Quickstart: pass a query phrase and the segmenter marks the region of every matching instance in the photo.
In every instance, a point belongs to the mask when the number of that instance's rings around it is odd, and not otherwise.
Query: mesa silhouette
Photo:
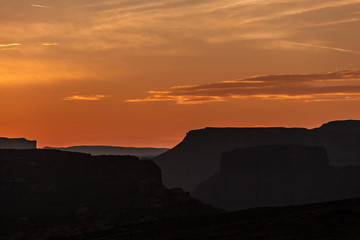
[[[74,152],[87,153],[93,155],[129,155],[136,156],[140,158],[149,159],[151,159],[169,150],[170,149],[164,148],[143,148],[127,147],[105,146],[73,146],[69,147],[65,147],[61,148],[55,147],[44,147],[44,149],[52,149],[66,151]]]
[[[241,147],[249,147],[267,145],[275,145],[288,144],[314,146],[323,146],[326,150],[330,161],[330,165],[341,166],[360,165],[360,121],[353,120],[329,122],[316,129],[294,128],[285,128],[279,127],[273,128],[208,128],[189,131],[183,141],[173,148],[157,157],[153,160],[162,168],[164,185],[170,187],[180,187],[192,192],[199,184],[209,178],[220,170],[220,161],[222,153],[228,151]]]
[[[24,138],[10,138],[0,137],[0,149],[36,149],[37,145],[37,142],[35,141],[28,140]]]
[[[267,146],[244,148],[240,148],[224,153],[222,157],[220,171],[207,180],[200,184],[192,194],[193,197],[217,207],[229,210],[236,210],[254,207],[297,205],[309,203],[322,202],[360,197],[360,166],[346,167],[340,167],[330,166],[326,151],[323,147],[302,146],[290,145],[271,145]]]

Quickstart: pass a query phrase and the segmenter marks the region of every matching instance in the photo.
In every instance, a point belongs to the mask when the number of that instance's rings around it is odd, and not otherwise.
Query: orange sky
[[[105,145],[171,147],[178,143],[189,130],[210,126],[293,126],[316,127],[325,122],[337,119],[360,119],[360,0],[201,0],[197,1],[185,0],[1,0],[0,12],[0,136],[37,139],[40,146],[64,146],[84,144],[101,144]]]

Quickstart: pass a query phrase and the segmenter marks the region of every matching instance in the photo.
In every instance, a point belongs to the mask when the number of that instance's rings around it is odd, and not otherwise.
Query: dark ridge
[[[10,138],[0,137],[0,149],[36,149],[37,142],[35,141],[28,140],[24,138]]]
[[[145,158],[150,159],[155,157],[165,152],[170,149],[164,148],[143,148],[127,147],[105,146],[73,146],[69,147],[60,148],[54,147],[44,147],[44,149],[55,149],[65,151],[78,152],[87,153],[93,155],[131,155],[136,156],[140,158]]]
[[[194,190],[199,184],[207,179],[220,170],[220,161],[222,153],[228,151],[241,147],[242,148],[267,145],[281,145],[286,144],[316,146],[321,146],[326,149],[331,165],[336,166],[341,166],[360,165],[360,133],[359,129],[360,121],[354,120],[347,121],[337,121],[328,123],[319,128],[314,129],[273,127],[269,128],[208,128],[189,131],[183,141],[173,148],[155,158],[154,161],[161,167],[163,174],[163,180],[165,185],[171,187],[180,187],[190,191]]]
[[[167,189],[162,185],[161,172],[158,166],[154,162],[147,160],[141,160],[133,156],[93,156],[89,154],[68,152],[55,150],[41,150],[0,150],[0,239],[34,239],[30,237],[32,233],[39,231],[44,235],[49,234],[63,236],[70,235],[77,231],[92,232],[101,229],[107,229],[126,222],[139,222],[169,216],[179,216],[198,215],[220,211],[189,197],[189,194],[179,189]],[[21,235],[25,231],[28,238],[16,238],[17,234]]]
[[[341,121],[335,121],[326,123],[321,126],[320,129],[333,130],[360,130],[360,121],[358,120],[343,120]]]

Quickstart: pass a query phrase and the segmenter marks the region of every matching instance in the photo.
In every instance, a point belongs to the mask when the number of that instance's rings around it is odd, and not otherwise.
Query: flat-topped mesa
[[[329,166],[329,161],[325,149],[321,147],[286,145],[277,145],[273,146],[262,146],[246,148],[240,148],[224,153],[221,160],[221,168],[219,173],[215,174],[210,178],[199,185],[192,195],[196,198],[208,204],[229,210],[237,210],[252,207],[257,207],[291,205],[329,201],[356,197],[360,197],[360,167],[351,167],[345,168]]]
[[[197,185],[219,171],[221,153],[241,147],[241,148],[268,145],[281,145],[286,144],[316,146],[323,146],[327,151],[331,165],[337,166],[360,165],[360,132],[358,128],[360,121],[352,120],[348,121],[338,121],[325,124],[320,128],[311,129],[301,128],[284,128],[280,127],[262,128],[207,128],[189,131],[184,140],[172,149],[158,156],[154,160],[162,169],[164,184],[169,187],[180,187],[190,191],[194,190]]]
[[[326,151],[323,147],[288,145],[267,145],[269,146],[264,146],[245,148],[240,148],[227,152],[223,153],[220,168],[220,172],[236,172],[236,174],[246,174],[272,171],[277,171],[279,175],[284,172],[292,174],[307,174],[305,175],[316,174],[327,169],[329,166],[329,160],[327,156]]]
[[[219,170],[220,159],[223,152],[232,150],[239,147],[249,147],[261,145],[278,144],[300,144],[304,142],[310,143],[310,130],[299,128],[206,128],[204,129],[190,131],[186,136],[182,142],[172,149],[159,156],[154,159],[161,168],[163,173],[163,180],[165,185],[171,187],[180,187],[189,191],[194,190],[197,185]]]
[[[319,129],[324,130],[356,130],[360,131],[360,121],[358,120],[343,120],[341,121],[334,121],[323,124]]]
[[[36,149],[37,145],[37,143],[36,141],[28,140],[24,138],[10,138],[0,137],[0,149]]]

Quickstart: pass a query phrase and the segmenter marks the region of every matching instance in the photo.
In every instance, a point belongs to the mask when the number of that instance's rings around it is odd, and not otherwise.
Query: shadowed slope
[[[299,145],[322,146],[326,148],[330,160],[330,164],[338,166],[356,165],[360,165],[360,125],[360,121],[351,120],[353,121],[339,121],[326,124],[319,128],[314,129],[294,128],[208,128],[190,131],[186,136],[183,141],[172,149],[155,158],[154,161],[161,167],[163,174],[163,180],[165,185],[171,187],[181,187],[187,190],[194,190],[199,183],[207,179],[219,170],[221,154],[239,147],[248,147],[266,145],[273,145],[290,144]]]
[[[346,168],[329,166],[329,162],[324,148],[319,147],[288,145],[276,145],[272,146],[263,146],[247,148],[241,148],[224,153],[222,157],[220,172],[200,184],[192,194],[196,198],[201,200],[214,206],[223,208],[229,210],[237,210],[252,207],[293,205],[344,199],[355,197],[360,197],[360,167],[348,167]]]
[[[232,239],[241,240],[271,240],[314,239],[319,240],[358,239],[360,234],[360,199],[339,201],[301,206],[250,209],[237,212],[227,213],[197,217],[173,218],[141,223],[122,225],[115,228],[90,234],[86,234],[74,237],[61,238],[57,240],[116,240],[120,239],[129,240],[151,239],[166,240],[186,240],[190,239],[205,240],[213,239],[222,240],[228,240]]]
[[[20,232],[31,232],[39,230],[41,234],[59,232],[60,237],[67,234],[67,227],[72,231],[89,232],[99,229],[105,229],[120,223],[131,221],[142,221],[157,218],[161,216],[175,216],[194,215],[218,211],[191,198],[180,189],[167,190],[162,184],[160,168],[152,162],[129,156],[103,156],[93,157],[88,154],[65,152],[54,150],[0,150],[0,231],[3,239]]]

